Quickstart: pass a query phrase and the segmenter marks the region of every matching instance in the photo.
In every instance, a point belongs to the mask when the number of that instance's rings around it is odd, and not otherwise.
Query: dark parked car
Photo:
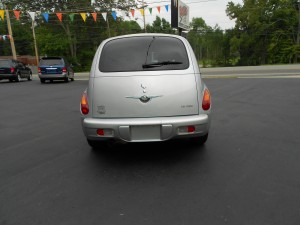
[[[27,80],[31,81],[32,79],[32,73],[31,69],[21,62],[17,60],[11,59],[0,59],[0,80],[7,79],[11,82],[13,81],[20,82],[23,78],[27,78]]]
[[[69,64],[67,60],[63,57],[44,57],[40,59],[38,70],[38,75],[40,79],[41,83],[45,83],[46,79],[52,82],[54,80],[63,80],[68,83],[69,79],[74,82],[74,72],[71,64]]]

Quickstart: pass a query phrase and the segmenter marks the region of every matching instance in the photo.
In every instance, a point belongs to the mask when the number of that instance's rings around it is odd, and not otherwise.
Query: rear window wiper
[[[145,64],[142,65],[143,68],[147,68],[158,67],[166,65],[178,64],[182,64],[182,62],[174,61],[160,61],[162,62],[157,62],[153,63]]]

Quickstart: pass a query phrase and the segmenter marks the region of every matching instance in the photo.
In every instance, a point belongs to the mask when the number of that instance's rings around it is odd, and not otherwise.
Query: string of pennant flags
[[[49,20],[49,15],[51,14],[55,14],[59,21],[62,22],[64,14],[68,14],[71,21],[73,22],[75,14],[80,14],[84,22],[85,22],[88,16],[92,15],[94,22],[95,20],[96,23],[97,19],[98,12],[87,13],[87,12],[74,13],[70,12],[57,12],[52,13],[44,12],[45,13],[41,13],[41,14],[46,22],[50,21]],[[158,14],[159,12],[160,14],[162,6],[158,6],[150,8],[131,9],[130,12],[133,18],[138,10],[141,16],[145,15],[147,9],[152,16],[153,9],[155,9],[156,7]],[[124,17],[127,13],[123,11],[111,11],[111,15],[114,19],[116,21],[118,16],[119,17]],[[17,20],[19,20],[21,15],[21,11],[19,10],[13,10],[14,15]],[[28,10],[27,14],[28,13],[33,21],[35,21],[35,18],[37,14],[37,12],[29,12]],[[4,20],[5,12],[5,10],[1,9],[0,10],[0,17],[3,21]],[[107,20],[107,16],[108,12],[104,12],[100,13],[105,21]],[[164,5],[164,7],[167,13],[169,10],[169,5]]]
[[[6,41],[4,40],[9,40],[10,39],[10,35],[0,35],[0,42],[2,40]]]

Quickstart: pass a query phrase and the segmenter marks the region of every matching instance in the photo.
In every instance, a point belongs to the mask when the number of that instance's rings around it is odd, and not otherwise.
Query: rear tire
[[[32,81],[32,73],[30,73],[28,79],[27,77],[28,81]]]
[[[41,78],[40,81],[41,83],[45,83],[45,79],[43,78]]]
[[[67,83],[69,82],[69,78],[67,76],[64,81]]]
[[[190,140],[193,145],[204,145],[206,142],[208,138],[208,132],[206,135],[199,137],[191,138],[191,140]]]
[[[98,149],[99,149],[101,144],[101,142],[99,141],[91,140],[87,139],[87,141],[90,147],[92,147],[92,149],[95,149],[93,150]]]
[[[16,82],[20,82],[21,80],[21,76],[19,72],[17,75],[16,81],[15,79]]]

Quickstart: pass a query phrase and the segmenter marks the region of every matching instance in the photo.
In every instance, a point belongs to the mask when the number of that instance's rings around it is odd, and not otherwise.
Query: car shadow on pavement
[[[196,158],[204,158],[206,154],[206,149],[205,145],[198,145],[192,144],[187,140],[173,140],[175,141],[159,142],[137,143],[126,143],[110,145],[105,145],[105,143],[102,147],[95,149],[91,148],[91,156],[97,158],[101,161],[104,160],[107,162],[120,164],[148,162],[157,163],[164,163],[168,162],[170,163],[174,162],[188,160],[192,160]]]

